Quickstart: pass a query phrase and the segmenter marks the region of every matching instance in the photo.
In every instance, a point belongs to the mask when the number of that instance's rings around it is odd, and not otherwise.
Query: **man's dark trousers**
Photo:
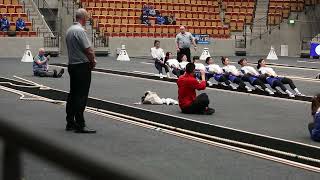
[[[83,63],[79,64],[69,64],[68,66],[68,70],[70,78],[70,91],[68,95],[66,110],[67,115],[66,119],[68,124],[72,125],[72,124],[76,123],[77,126],[84,127],[85,125],[84,114],[83,114],[86,106],[91,82],[91,70],[89,64],[90,63]]]

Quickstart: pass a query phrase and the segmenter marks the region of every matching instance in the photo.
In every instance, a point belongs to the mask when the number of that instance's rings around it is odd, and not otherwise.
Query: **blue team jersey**
[[[317,112],[314,116],[314,127],[311,131],[311,139],[313,139],[315,141],[320,141],[320,112]]]

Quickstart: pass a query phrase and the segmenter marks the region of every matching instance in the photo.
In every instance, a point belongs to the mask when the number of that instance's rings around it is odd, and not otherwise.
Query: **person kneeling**
[[[49,56],[47,57],[44,56],[45,51],[42,47],[41,49],[40,47],[39,52],[34,58],[33,65],[33,70],[34,76],[45,77],[51,77],[58,78],[62,77],[63,73],[64,73],[64,69],[61,69],[59,73],[58,74],[57,70],[50,71],[48,70],[48,66]]]
[[[182,113],[191,114],[205,114],[210,115],[214,113],[216,111],[213,109],[208,107],[209,103],[209,99],[207,94],[203,93],[196,97],[196,90],[203,90],[206,88],[205,71],[200,71],[201,75],[201,82],[198,81],[195,77],[195,65],[192,63],[188,63],[186,67],[186,71],[184,75],[180,76],[177,82],[178,88],[178,95],[179,105],[182,111]]]
[[[313,117],[314,121],[310,123],[309,123],[308,127],[311,137],[311,139],[315,141],[319,141],[320,143],[320,94],[317,94],[312,100],[311,109],[311,113]]]

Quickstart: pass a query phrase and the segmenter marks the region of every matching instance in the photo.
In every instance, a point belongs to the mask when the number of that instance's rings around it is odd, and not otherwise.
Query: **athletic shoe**
[[[161,72],[159,75],[160,79],[163,79],[163,74]]]
[[[295,95],[291,93],[289,94],[288,95],[288,96],[294,98],[295,96]]]
[[[63,73],[64,75],[64,70],[63,67],[57,75],[57,77],[60,77],[58,78],[62,77]]]
[[[250,87],[246,86],[245,87],[248,92],[252,92],[252,89]]]
[[[306,96],[306,95],[299,92],[299,93],[294,94],[297,96]]]
[[[208,86],[211,87],[213,84],[211,81],[207,81]]]
[[[232,84],[228,85],[234,90],[236,90],[238,88]]]

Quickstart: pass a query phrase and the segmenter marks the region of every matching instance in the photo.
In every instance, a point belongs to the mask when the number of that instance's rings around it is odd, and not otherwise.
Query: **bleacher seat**
[[[81,0],[81,6],[87,9],[92,18],[97,31],[103,34],[114,36],[142,37],[174,37],[179,30],[179,25],[185,25],[191,33],[204,33],[214,37],[228,38],[230,31],[226,31],[228,33],[221,36],[214,36],[213,31],[218,27],[222,27],[224,34],[226,27],[224,27],[220,17],[220,9],[218,0],[141,0],[137,1],[123,0]],[[141,25],[140,16],[142,12],[142,7],[146,4],[152,6],[164,16],[175,15],[177,25],[155,25],[155,17],[149,17],[152,26]]]

